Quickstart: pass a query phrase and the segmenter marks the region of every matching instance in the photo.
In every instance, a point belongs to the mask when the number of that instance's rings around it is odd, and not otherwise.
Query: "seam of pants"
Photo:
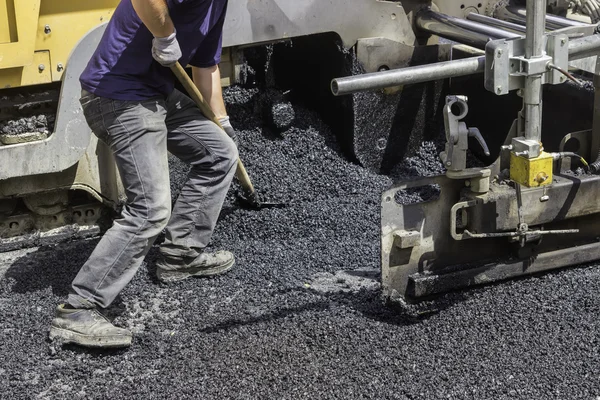
[[[211,151],[210,147],[206,145],[203,141],[199,139],[188,130],[179,126],[178,128],[174,129],[173,132],[178,132],[182,134],[187,136],[198,143],[211,155],[213,159],[217,158],[213,152]],[[197,219],[200,212],[201,204],[199,204],[197,208],[193,213],[192,222],[190,225],[189,229],[184,232],[187,237],[184,243],[185,247],[188,248],[190,247],[189,243],[190,239],[190,232],[195,228]],[[213,175],[210,179],[207,186],[213,185],[215,179]],[[206,197],[206,193],[200,192],[203,201]]]
[[[107,129],[107,125],[105,119],[105,114],[103,111],[102,103],[102,99],[99,99],[99,105],[98,110],[100,114],[102,121],[102,129],[105,133],[104,137],[104,141],[98,134],[94,133],[98,138],[99,140],[103,141],[106,145],[110,146],[108,133]],[[97,298],[97,291],[100,285],[94,288],[92,295],[94,299],[89,299],[80,295],[79,293],[69,294],[80,299],[83,299],[83,301],[76,299],[80,304],[84,304],[84,302],[89,302],[95,305],[101,305]],[[108,273],[106,273],[102,280],[102,282],[105,280]]]
[[[187,136],[198,143],[199,144],[214,158],[216,158],[215,154],[211,150],[210,146],[207,146],[203,141],[199,139],[192,133],[187,129],[183,127],[179,126],[178,127],[172,130],[171,132],[178,132],[183,134]]]
[[[110,144],[108,143],[109,139],[108,135],[107,126],[105,121],[105,117],[104,113],[102,109],[102,99],[99,100],[100,105],[99,110],[101,115],[102,121],[102,126],[104,133],[105,140],[104,138],[105,144],[107,144],[110,148]],[[97,134],[97,137],[101,140],[99,136]]]
[[[111,102],[112,111],[114,115],[116,120],[126,132],[128,136],[127,148],[131,155],[131,158],[135,167],[136,173],[139,179],[145,203],[146,210],[148,210],[148,206],[145,189],[141,177],[134,153],[131,150],[130,146],[131,140],[131,136],[129,130],[125,126],[120,120],[118,116],[114,107],[114,102]],[[131,242],[135,236],[146,227],[148,221],[147,216],[143,220],[143,222],[140,226],[135,235],[131,237],[126,246],[123,246],[122,250],[115,258],[112,264],[107,270],[105,274],[99,282],[94,289],[94,296],[98,290],[114,267],[116,263],[120,258],[127,247]]]

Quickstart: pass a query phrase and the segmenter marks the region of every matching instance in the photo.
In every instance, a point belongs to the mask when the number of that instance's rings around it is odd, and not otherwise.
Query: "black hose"
[[[593,163],[591,163],[589,167],[591,172],[593,173],[597,173],[600,172],[600,150],[599,148],[598,153],[596,159]]]

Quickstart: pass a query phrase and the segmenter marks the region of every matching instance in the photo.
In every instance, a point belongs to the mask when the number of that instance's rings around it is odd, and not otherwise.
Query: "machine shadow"
[[[99,238],[95,238],[76,242],[62,243],[50,246],[43,246],[14,260],[0,279],[4,281],[4,289],[10,293],[38,295],[54,299],[55,306],[65,301],[71,284],[77,273],[92,251]],[[130,350],[126,348],[104,349],[85,348],[72,344],[63,343],[59,340],[51,340],[46,336],[45,341],[48,346],[50,358],[61,357],[60,353],[66,351],[78,354],[85,354],[97,358],[121,356]],[[111,306],[102,312],[111,320],[124,312],[126,308],[119,294]],[[49,323],[54,311],[53,307],[47,310]],[[16,307],[29,307],[24,303],[19,303]],[[51,295],[44,293],[49,287]]]
[[[7,270],[3,278],[9,282],[11,292],[20,294],[40,292],[50,288],[57,301],[65,301],[69,292],[69,288],[73,280],[94,249],[100,238],[61,243],[51,246],[43,246],[14,260]],[[157,251],[153,246],[137,274],[149,274],[151,269],[148,265],[153,265],[157,255]],[[120,295],[115,300],[106,311],[107,316],[115,316],[125,309]]]
[[[342,307],[352,312],[358,312],[365,318],[373,321],[392,325],[405,326],[421,323],[460,302],[467,298],[463,293],[450,293],[418,303],[385,302],[382,298],[380,287],[376,289],[364,289],[349,291],[341,291],[326,293],[309,288],[291,288],[273,292],[274,296],[282,295],[315,294],[321,296],[321,300],[312,302],[296,307],[292,307],[274,310],[257,316],[235,318],[198,330],[202,333],[213,333],[241,328],[267,322],[284,319],[290,316],[310,312],[320,312]]]
[[[98,240],[95,239],[81,242],[73,242],[51,246],[43,246],[15,260],[8,269],[4,278],[13,280],[12,291],[19,293],[27,293],[40,291],[51,287],[53,295],[63,297],[67,295],[69,286],[75,276],[93,249]]]

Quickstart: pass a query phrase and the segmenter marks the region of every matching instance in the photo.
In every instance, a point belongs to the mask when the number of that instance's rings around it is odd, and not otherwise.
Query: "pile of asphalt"
[[[0,122],[0,134],[11,135],[16,135],[35,132],[47,134],[53,130],[55,118],[54,114],[48,113],[43,114],[39,114],[28,117],[24,117],[16,119]]]
[[[59,89],[50,89],[40,90],[36,88],[16,88],[2,90],[0,97],[0,135],[7,137],[10,136],[24,136],[22,141],[27,141],[27,134],[38,134],[33,136],[34,139],[50,133],[54,130],[56,108],[58,103]]]
[[[88,350],[46,341],[54,307],[65,298],[67,287],[98,241],[85,241],[0,255],[0,358],[0,396],[13,399],[164,398],[243,399],[271,398],[294,399],[421,399],[425,398],[494,399],[593,399],[600,394],[598,379],[598,317],[600,310],[600,267],[589,266],[440,297],[416,306],[385,307],[381,302],[378,270],[380,193],[402,175],[428,175],[441,171],[435,143],[424,142],[396,169],[397,177],[377,175],[345,159],[328,127],[312,112],[294,103],[295,125],[283,132],[275,131],[255,106],[257,91],[237,87],[225,92],[233,126],[238,128],[241,158],[262,197],[287,203],[286,209],[247,210],[238,206],[235,184],[227,199],[211,247],[231,249],[237,257],[236,267],[225,275],[211,279],[192,279],[172,285],[159,284],[154,277],[155,245],[141,269],[107,313],[117,325],[130,328],[135,335],[132,347],[125,350]],[[186,168],[172,159],[174,191],[184,182]]]

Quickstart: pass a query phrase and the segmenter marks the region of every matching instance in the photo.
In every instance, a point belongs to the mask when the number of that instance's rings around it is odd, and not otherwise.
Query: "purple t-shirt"
[[[80,82],[83,89],[102,97],[120,100],[141,100],[168,95],[173,91],[175,78],[170,69],[162,66],[153,59],[151,52],[153,36],[137,15],[130,0],[122,0],[117,7],[95,52],[80,77]],[[182,53],[180,62],[183,66],[188,65],[207,68],[220,63],[222,40],[222,30],[228,0],[167,0],[170,15],[177,32],[177,37]]]

